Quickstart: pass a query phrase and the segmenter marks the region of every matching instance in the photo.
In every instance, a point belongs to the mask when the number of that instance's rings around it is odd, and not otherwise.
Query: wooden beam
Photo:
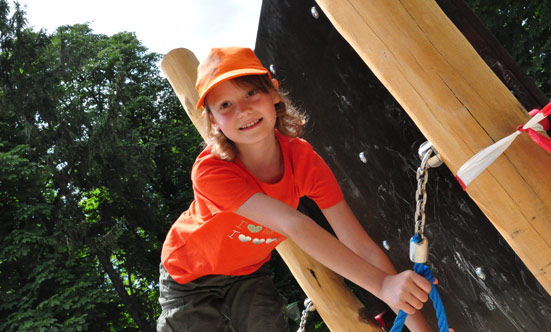
[[[530,110],[545,106],[549,100],[502,45],[496,37],[484,26],[484,22],[475,14],[464,0],[436,0],[436,2],[465,37],[485,62],[513,94],[526,110]]]
[[[363,304],[356,298],[345,284],[342,278],[316,261],[304,252],[291,240],[287,239],[277,246],[277,250],[306,294],[312,301],[320,315],[331,331],[338,332],[371,332],[380,331],[371,318],[363,317],[362,313],[364,308]],[[161,68],[192,121],[205,140],[207,136],[204,120],[195,106],[199,98],[195,89],[198,61],[193,53],[187,49],[179,48],[171,51],[162,59]]]
[[[369,0],[316,0],[335,27],[354,49],[410,116],[425,136],[431,141],[442,156],[449,169],[455,174],[462,164],[479,151],[515,131],[518,125],[523,124],[529,119],[527,112],[488,67],[456,27],[433,0]],[[551,156],[537,146],[525,135],[521,135],[505,153],[467,188],[467,192],[489,219],[546,290],[551,294],[551,172]]]
[[[161,63],[161,68],[167,79],[171,85],[190,119],[204,140],[207,141],[208,136],[205,123],[200,111],[194,108],[199,98],[198,93],[195,87],[195,83],[197,78],[197,69],[199,62],[193,52],[183,48],[179,48],[171,51],[165,55]]]

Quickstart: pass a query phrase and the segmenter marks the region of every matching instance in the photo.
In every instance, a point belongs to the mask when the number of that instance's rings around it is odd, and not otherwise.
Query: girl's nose
[[[247,115],[250,111],[250,109],[248,103],[245,101],[241,101],[237,103],[237,115],[239,116],[243,116]]]

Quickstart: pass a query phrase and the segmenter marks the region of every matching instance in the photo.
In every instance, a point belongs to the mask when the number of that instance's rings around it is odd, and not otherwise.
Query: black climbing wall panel
[[[413,231],[413,216],[415,208],[416,170],[420,162],[416,150],[425,139],[405,112],[371,72],[355,52],[332,26],[321,10],[317,19],[312,15],[311,8],[317,7],[315,1],[264,0],[255,50],[265,66],[273,68],[282,88],[288,91],[292,100],[309,114],[310,120],[304,136],[328,163],[337,177],[347,200],[370,235],[382,246],[384,240],[387,245],[386,252],[399,270],[411,268],[408,256],[409,239]],[[463,191],[445,166],[430,170],[428,185],[427,221],[425,232],[430,241],[430,254],[429,263],[440,282],[438,289],[444,301],[450,325],[458,331],[551,331],[551,298],[539,284],[479,209]],[[469,26],[471,36],[488,35],[481,25],[473,28],[464,12],[457,12],[454,1],[441,1],[442,9],[450,11],[449,17],[458,20],[458,27]],[[528,107],[542,105],[541,93],[534,98],[530,97],[524,79],[511,80],[527,101]],[[371,295],[358,291],[370,314],[374,316],[382,310],[382,304]],[[491,67],[510,76],[510,72],[496,54],[489,55],[487,46],[474,47],[486,52],[485,60],[495,61]],[[428,306],[422,310],[432,326],[437,330],[432,308]],[[365,164],[359,157],[361,152],[365,157]]]

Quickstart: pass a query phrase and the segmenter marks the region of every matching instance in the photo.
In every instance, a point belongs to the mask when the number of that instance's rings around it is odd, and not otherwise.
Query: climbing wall
[[[264,0],[255,50],[265,66],[270,68],[295,103],[309,114],[310,120],[304,136],[332,168],[350,205],[369,234],[381,245],[399,270],[411,268],[412,264],[408,258],[409,240],[413,231],[413,215],[415,210],[416,170],[420,163],[417,151],[425,139],[405,112],[334,28],[313,0]],[[427,222],[424,233],[430,240],[429,264],[439,280],[439,290],[444,302],[450,326],[459,331],[551,331],[551,299],[479,209],[464,192],[446,167],[431,169],[428,183]],[[545,99],[519,71],[516,65],[483,28],[462,1],[450,1],[439,3],[488,63],[528,108],[544,104]],[[384,305],[371,295],[356,289],[372,317],[384,310]],[[432,308],[426,307],[424,313],[436,331],[436,322]]]

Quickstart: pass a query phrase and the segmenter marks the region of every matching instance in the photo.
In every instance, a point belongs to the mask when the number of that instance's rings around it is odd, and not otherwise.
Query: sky
[[[192,50],[200,61],[205,58],[211,48],[226,46],[241,46],[254,48],[262,0],[17,0],[21,5],[26,7],[28,25],[36,30],[44,29],[52,34],[58,26],[79,23],[88,23],[95,33],[110,35],[124,31],[135,32],[137,37],[150,51],[165,54],[173,49],[182,47]]]

